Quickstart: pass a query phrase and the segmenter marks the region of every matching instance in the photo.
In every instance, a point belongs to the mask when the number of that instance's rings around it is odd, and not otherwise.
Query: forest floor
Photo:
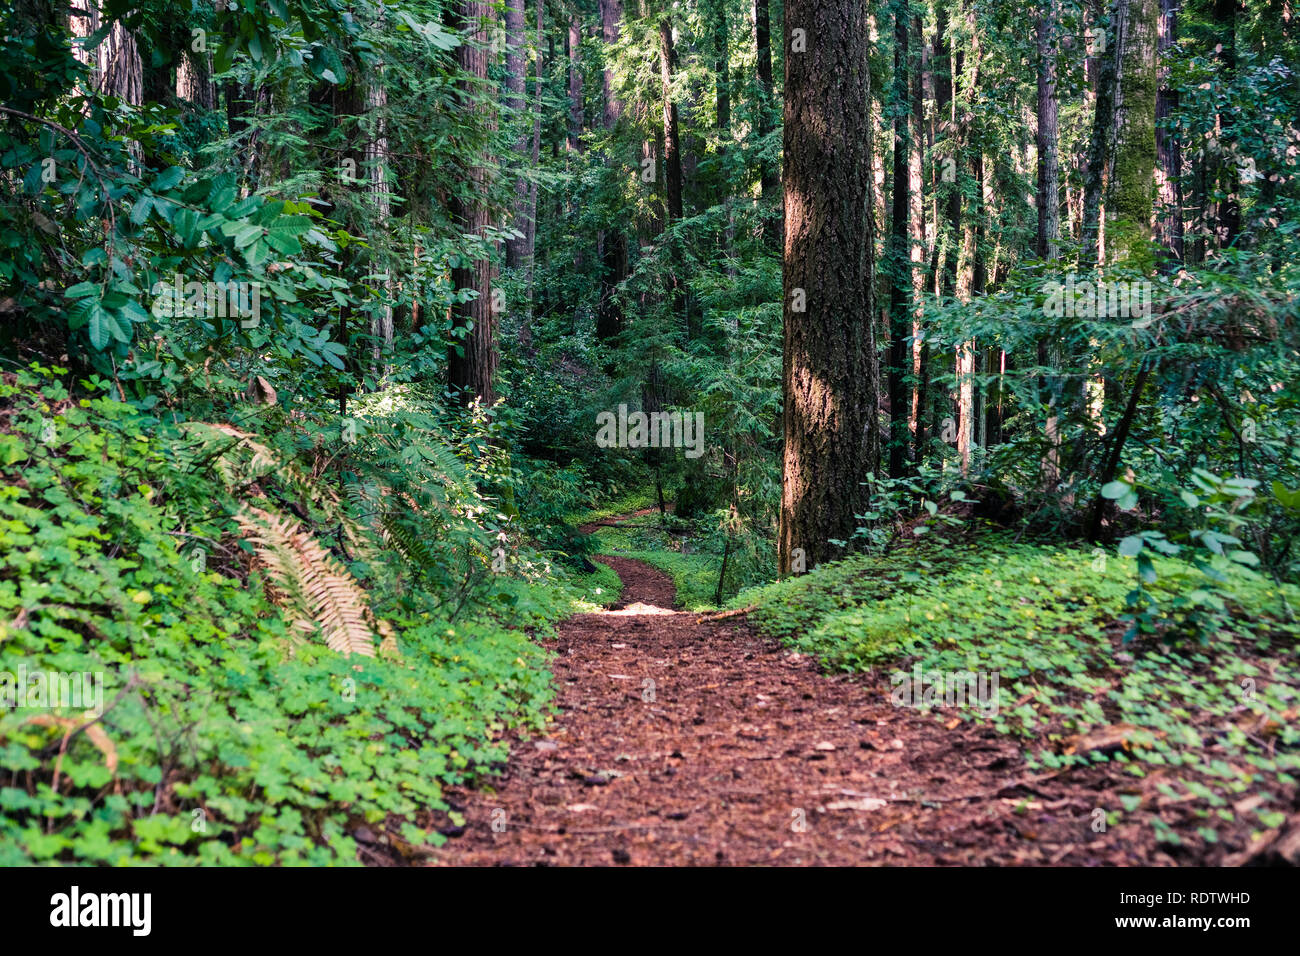
[[[886,679],[827,675],[812,660],[755,633],[740,616],[708,616],[674,609],[674,587],[668,575],[638,560],[601,556],[623,581],[622,601],[601,613],[579,615],[560,625],[554,665],[557,716],[547,737],[515,740],[504,774],[445,794],[457,820],[440,813],[436,824],[451,839],[431,857],[433,865],[968,864],[1146,865],[1202,862],[1171,858],[1145,825],[1134,822],[1094,832],[1095,807],[1114,807],[1129,782],[1102,766],[1036,775],[1025,768],[1018,743],[992,730],[891,705]]]

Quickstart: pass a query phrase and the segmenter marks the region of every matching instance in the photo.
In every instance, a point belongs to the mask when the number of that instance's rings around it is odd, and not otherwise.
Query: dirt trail
[[[938,719],[890,704],[887,681],[827,676],[809,660],[756,635],[739,617],[715,622],[672,609],[673,587],[667,575],[637,560],[600,556],[624,580],[623,602],[604,613],[576,616],[560,627],[554,668],[559,714],[548,738],[515,741],[506,773],[475,790],[453,788],[447,798],[465,817],[464,827],[444,827],[451,838],[432,860],[435,865],[1122,863],[1150,862],[1150,848],[1137,833],[1098,835],[1089,827],[1097,793],[1028,774],[1012,740],[964,724],[948,730]]]

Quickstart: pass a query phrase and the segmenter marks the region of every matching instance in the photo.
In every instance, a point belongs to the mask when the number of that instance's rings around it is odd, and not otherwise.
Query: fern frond
[[[432,570],[437,564],[437,557],[422,538],[404,524],[392,512],[386,512],[381,517],[384,542],[395,550],[409,566],[418,571]]]
[[[259,560],[266,570],[279,603],[289,611],[294,626],[311,632],[319,626],[329,648],[347,655],[356,653],[369,657],[375,657],[374,618],[366,602],[365,593],[348,571],[320,546],[313,536],[292,519],[277,516],[253,506],[244,506],[235,517],[255,549]]]

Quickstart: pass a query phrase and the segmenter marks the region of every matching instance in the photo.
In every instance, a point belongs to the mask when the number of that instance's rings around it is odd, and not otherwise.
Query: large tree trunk
[[[180,58],[177,67],[176,96],[181,100],[204,110],[213,110],[216,105],[215,87],[211,79],[211,68],[210,53],[191,50],[187,50]]]
[[[1155,122],[1157,93],[1156,51],[1160,0],[1130,0],[1120,54],[1122,58],[1115,117],[1116,144],[1107,200],[1107,260],[1117,262],[1133,259],[1144,264],[1149,258],[1147,247],[1152,237],[1152,191],[1156,162]]]
[[[786,22],[807,31],[807,50],[786,56],[784,123],[785,254],[784,259],[784,470],[778,567],[783,576],[791,571],[793,551],[800,549],[808,566],[842,554],[831,539],[849,540],[867,502],[862,479],[878,470],[880,453],[877,418],[879,385],[874,328],[874,249],[870,212],[871,130],[868,110],[870,90],[866,12],[864,0],[787,0]]]
[[[729,29],[726,0],[711,0],[711,15],[713,19],[713,40],[715,71],[715,84],[716,128],[718,136],[717,156],[724,170],[728,168],[731,143],[731,89]],[[718,178],[718,187],[712,201],[725,207],[726,221],[719,236],[718,243],[726,274],[733,277],[737,274],[732,248],[734,243],[734,217],[730,176],[723,175]]]
[[[1121,78],[1122,62],[1121,53],[1126,32],[1130,0],[1114,0],[1111,8],[1110,29],[1104,32],[1098,24],[1094,29],[1106,45],[1099,58],[1093,121],[1084,186],[1079,261],[1081,270],[1091,269],[1099,260],[1101,255],[1100,215],[1102,199],[1108,173],[1111,168],[1114,154],[1116,100]]]
[[[909,415],[906,380],[908,359],[907,340],[911,330],[910,302],[912,293],[909,218],[911,209],[909,163],[909,37],[907,8],[899,3],[894,11],[894,69],[891,105],[893,112],[893,160],[889,258],[890,273],[888,398],[890,411],[889,454],[889,477],[901,477],[906,470],[908,457]]]
[[[144,78],[143,67],[135,36],[119,19],[114,21],[110,30],[91,51],[78,44],[73,46],[73,54],[77,59],[91,67],[90,81],[92,88],[105,96],[113,96],[131,105],[142,105],[144,96]],[[98,0],[87,0],[71,12],[69,20],[71,34],[75,37],[90,37],[100,30],[103,21]],[[128,144],[128,150],[133,158],[133,166],[141,160],[141,151],[138,143],[133,141]]]
[[[453,328],[467,330],[448,353],[448,383],[453,388],[462,389],[467,402],[477,397],[486,407],[495,401],[494,380],[497,363],[496,324],[491,301],[492,264],[490,258],[485,255],[451,271],[453,288],[475,290],[477,297],[452,307]],[[489,108],[470,97],[471,90],[485,82],[488,76],[489,54],[487,48],[493,5],[487,0],[461,0],[451,19],[452,25],[462,31],[467,41],[456,49],[459,67],[468,75],[462,82],[462,91],[465,95],[465,109],[481,113]],[[485,193],[488,182],[488,157],[483,157],[483,164],[466,169],[465,176],[475,186],[469,198],[450,197],[448,207],[452,218],[465,235],[484,236],[493,224],[487,206],[476,197]],[[490,115],[484,115],[481,120],[490,126],[494,121]]]
[[[96,49],[98,60],[99,84],[102,92],[134,105],[140,105],[143,101],[143,67],[134,34],[119,20],[114,22],[112,29]]]

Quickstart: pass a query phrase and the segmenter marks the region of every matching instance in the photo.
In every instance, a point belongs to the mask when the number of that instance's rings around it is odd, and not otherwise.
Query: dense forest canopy
[[[416,814],[503,753],[503,727],[542,728],[551,693],[542,638],[575,606],[613,600],[618,578],[588,559],[609,546],[585,521],[653,507],[660,531],[619,546],[671,574],[680,600],[699,608],[809,599],[797,579],[818,569],[838,589],[837,562],[911,561],[907,586],[883,565],[842,565],[911,588],[943,553],[1005,555],[1030,577],[1037,559],[1015,548],[1056,548],[1109,604],[1092,652],[1042,666],[1092,672],[1144,642],[1197,648],[1280,639],[1267,709],[1285,753],[1241,742],[1279,800],[1295,789],[1295,586],[1300,584],[1300,32],[1293,0],[908,0],[73,0],[8,0],[0,14],[0,469],[0,668],[107,673],[108,713],[88,731],[73,717],[0,712],[0,860],[321,862],[357,856],[354,820],[404,819],[401,847],[425,843]],[[883,661],[870,621],[806,633],[769,609],[773,632],[847,671]],[[980,592],[982,572],[959,564],[962,594]],[[845,590],[841,610],[894,598]],[[1081,706],[1072,729],[1119,721]],[[226,836],[201,841],[192,813]]]

